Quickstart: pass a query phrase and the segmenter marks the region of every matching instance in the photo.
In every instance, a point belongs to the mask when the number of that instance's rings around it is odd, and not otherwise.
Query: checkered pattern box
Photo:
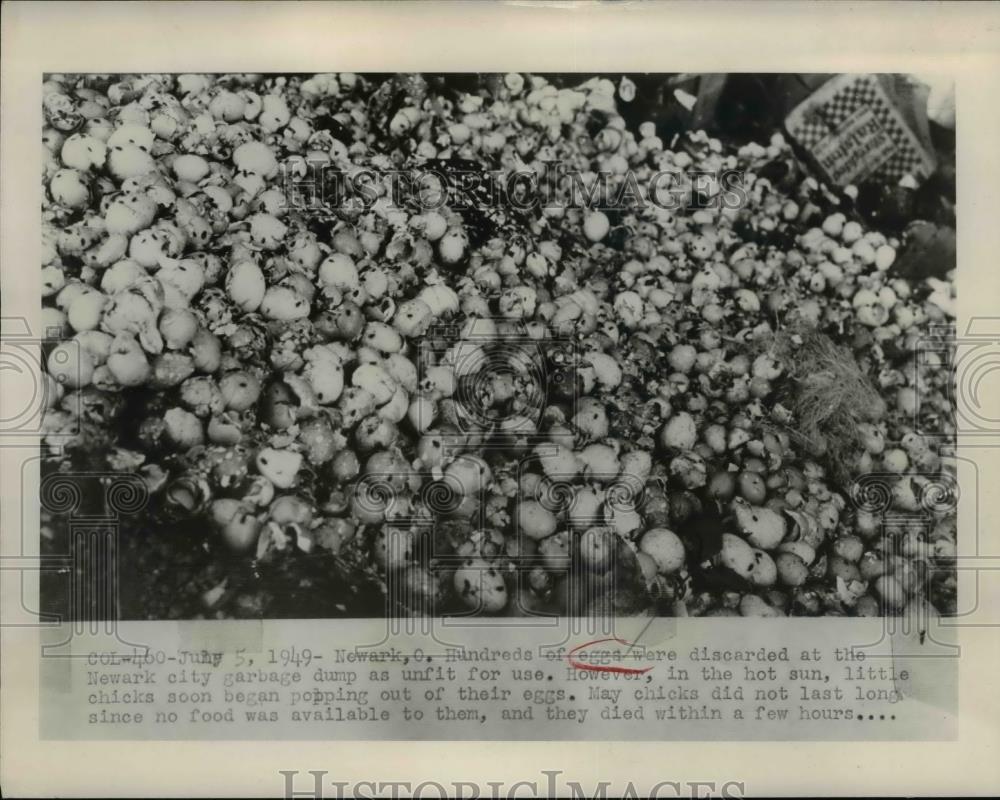
[[[876,76],[868,74],[843,74],[827,82],[794,109],[784,122],[788,133],[811,154],[831,182],[843,186],[872,179],[891,185],[908,175],[920,182],[935,170],[935,158],[910,127]]]

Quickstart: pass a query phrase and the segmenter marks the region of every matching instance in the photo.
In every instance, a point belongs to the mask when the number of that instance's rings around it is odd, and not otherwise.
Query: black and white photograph
[[[570,2],[91,2],[6,0],[0,36],[0,788],[5,796],[278,796],[283,798],[917,796],[996,794],[1000,699],[992,675],[997,660],[1000,332],[997,207],[1000,50],[1000,7],[981,4],[574,0]]]
[[[955,307],[955,100],[951,83],[907,74],[707,74],[351,73],[308,74],[46,74],[42,84],[42,291],[47,385],[41,491],[43,556],[92,546],[97,554],[42,576],[43,612],[129,619],[335,618],[410,615],[766,617],[892,616],[918,605],[944,616],[956,611],[956,499],[951,368]],[[110,570],[113,599],[73,597],[69,572]],[[115,514],[115,535],[74,536],[74,518]]]

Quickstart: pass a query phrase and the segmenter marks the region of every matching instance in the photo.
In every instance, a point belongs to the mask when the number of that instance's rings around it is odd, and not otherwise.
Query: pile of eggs
[[[799,166],[793,180],[770,181],[767,165],[795,159],[782,135],[734,149],[700,132],[664,144],[651,121],[630,130],[618,109],[635,95],[631,81],[598,77],[562,88],[538,75],[489,76],[471,93],[422,76],[50,75],[44,82],[42,287],[47,410],[43,430],[55,464],[82,459],[139,475],[151,492],[151,518],[204,523],[209,556],[268,564],[291,558],[334,558],[377,576],[400,613],[652,613],[707,616],[882,615],[928,602],[942,613],[954,612],[955,508],[941,499],[952,479],[953,401],[947,359],[923,345],[954,321],[953,280],[909,280],[893,270],[900,241],[867,228],[849,209],[851,193],[835,194]],[[790,370],[777,353],[754,345],[791,326],[823,332],[850,349],[885,401],[885,413],[864,424],[846,483],[795,437],[795,413],[781,402]],[[572,178],[529,210],[500,202],[469,214],[434,176],[421,178],[421,192],[395,197],[391,176],[440,164],[472,165],[502,177],[518,172],[544,179],[557,162]],[[317,170],[369,178],[335,199],[301,203],[301,188]],[[572,189],[586,188],[605,201],[633,182],[641,201],[615,206],[575,203]],[[741,203],[718,203],[720,185],[704,175],[741,174]],[[201,600],[205,616],[238,614],[212,590]],[[662,173],[671,173],[671,203],[652,202]],[[875,505],[863,482],[874,475],[886,501]]]

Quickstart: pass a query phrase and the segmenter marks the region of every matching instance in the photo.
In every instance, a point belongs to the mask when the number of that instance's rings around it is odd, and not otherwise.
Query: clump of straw
[[[861,423],[878,421],[886,414],[886,403],[850,350],[834,343],[832,339],[820,331],[805,327],[794,327],[777,332],[762,343],[764,349],[784,365],[784,373],[779,391],[779,401],[793,413],[788,432],[814,456],[823,460],[834,479],[845,480],[862,447]]]

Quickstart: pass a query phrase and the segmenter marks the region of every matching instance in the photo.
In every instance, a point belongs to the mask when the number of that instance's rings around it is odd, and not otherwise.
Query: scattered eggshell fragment
[[[264,448],[257,454],[255,462],[258,471],[276,487],[284,489],[292,487],[295,483],[302,464],[302,457],[299,453],[285,449]]]

